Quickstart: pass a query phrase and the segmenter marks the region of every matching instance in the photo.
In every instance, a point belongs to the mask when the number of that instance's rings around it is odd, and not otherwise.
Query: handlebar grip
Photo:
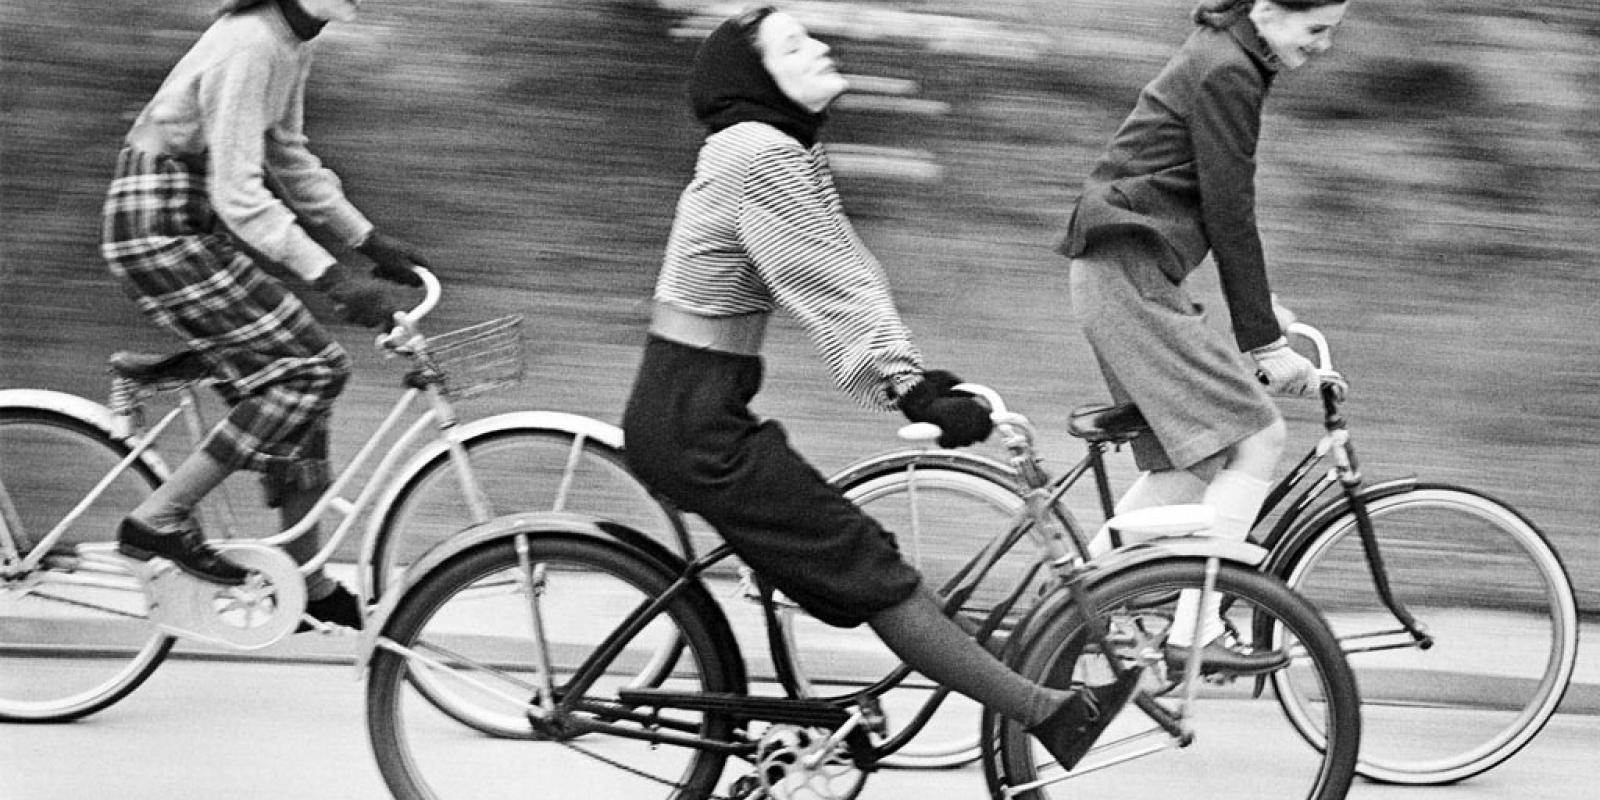
[[[1285,328],[1285,333],[1299,336],[1311,342],[1316,352],[1319,369],[1325,372],[1333,372],[1334,370],[1331,359],[1331,350],[1326,338],[1321,331],[1307,324],[1298,321],[1290,324]]]
[[[419,265],[413,265],[413,271],[422,281],[425,294],[423,300],[410,310],[397,312],[394,316],[394,326],[390,332],[378,335],[376,345],[381,348],[395,347],[408,340],[417,334],[417,323],[431,312],[437,305],[442,295],[442,285],[436,276],[429,270]]]
[[[1003,399],[997,391],[987,386],[974,383],[962,383],[952,387],[952,391],[960,392],[975,396],[982,400],[989,406],[992,415],[998,417],[1007,415],[1008,411]]]

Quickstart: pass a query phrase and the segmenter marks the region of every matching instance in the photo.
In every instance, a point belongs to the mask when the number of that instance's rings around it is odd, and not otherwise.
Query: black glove
[[[336,303],[336,310],[346,321],[371,328],[382,328],[392,324],[394,314],[402,309],[401,303],[391,295],[391,290],[384,284],[370,278],[356,274],[343,264],[335,261],[324,274],[313,282],[313,287],[325,294]]]
[[[932,370],[924,373],[922,380],[903,395],[898,402],[899,408],[910,421],[936,424],[943,431],[937,442],[940,446],[949,448],[966,446],[986,439],[993,430],[993,423],[988,408],[971,396],[952,392],[951,388],[963,382],[951,373],[940,370]]]
[[[357,251],[374,262],[373,275],[388,281],[412,287],[421,287],[422,281],[412,268],[413,264],[431,268],[430,264],[414,246],[374,229],[362,243],[356,247]]]

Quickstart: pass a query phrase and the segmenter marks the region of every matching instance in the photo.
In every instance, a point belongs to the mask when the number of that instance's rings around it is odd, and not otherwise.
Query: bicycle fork
[[[1424,624],[1417,619],[1394,593],[1365,498],[1360,494],[1362,479],[1348,433],[1342,426],[1331,431],[1336,475],[1349,501],[1375,590],[1386,608],[1392,613],[1416,646],[1423,650],[1430,649],[1434,643]]]

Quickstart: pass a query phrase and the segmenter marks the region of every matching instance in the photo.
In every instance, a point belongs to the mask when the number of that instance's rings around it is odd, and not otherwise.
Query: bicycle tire
[[[1014,473],[1002,464],[960,453],[918,451],[884,457],[842,471],[831,480],[852,501],[896,535],[901,552],[924,576],[930,586],[941,587],[975,554],[989,535],[1007,530],[1023,508],[1023,499],[1016,493]],[[868,629],[848,632],[827,628],[795,607],[786,605],[776,618],[786,646],[774,649],[778,675],[795,696],[842,700],[868,686],[887,687],[901,663]],[[918,675],[910,675],[881,697],[890,727],[886,740],[894,750],[883,754],[881,765],[894,768],[944,769],[970,764],[980,756],[977,726],[982,706],[954,693],[944,697],[936,714],[924,722],[917,715],[938,687]],[[1001,563],[980,586],[995,589],[977,593],[963,613],[970,619],[979,619],[1007,589],[1015,588],[1026,568],[1037,560],[1031,547],[1023,545]],[[908,724],[920,726],[909,739],[897,740]],[[843,636],[851,641],[845,648],[836,644]],[[829,641],[827,648],[811,643]]]
[[[526,797],[542,786],[571,785],[574,775],[583,774],[586,793],[599,797],[664,797],[686,800],[708,797],[722,776],[726,753],[594,733],[564,739],[536,734],[526,716],[528,704],[538,700],[533,690],[537,648],[526,596],[514,598],[520,607],[484,597],[474,588],[484,582],[502,582],[505,572],[523,574],[522,563],[541,567],[548,580],[539,593],[559,695],[572,668],[609,636],[621,615],[667,591],[674,578],[655,563],[620,544],[591,537],[555,533],[521,535],[468,549],[415,581],[381,631],[368,673],[366,714],[370,741],[384,781],[397,799]],[[638,670],[628,659],[648,656],[660,648],[652,639],[671,638],[682,642],[682,653],[668,686],[686,691],[743,693],[746,689],[737,645],[717,604],[702,590],[675,595],[662,614],[617,654],[617,668],[584,695],[610,708],[624,708],[615,694]],[[522,719],[530,736],[479,737],[439,712],[430,699],[415,697],[412,670],[444,670],[465,681],[470,674],[485,685],[473,690],[502,698],[506,719]],[[711,740],[731,742],[733,723],[723,714],[668,711],[651,718],[656,725],[673,724]],[[442,647],[437,667],[426,667],[416,654]]]
[[[1433,647],[1363,652],[1361,634],[1400,628],[1374,592],[1355,521],[1347,503],[1307,521],[1305,531],[1286,540],[1297,554],[1276,568],[1290,585],[1322,610],[1345,645],[1364,694],[1366,731],[1358,773],[1379,782],[1416,785],[1449,784],[1478,775],[1509,759],[1532,740],[1556,711],[1572,677],[1576,657],[1579,622],[1571,585],[1558,553],[1539,529],[1509,506],[1482,493],[1446,484],[1419,484],[1410,489],[1372,498],[1367,504],[1394,593],[1433,635]],[[1298,699],[1293,692],[1280,692],[1291,719],[1300,722]]]
[[[162,662],[175,642],[148,623],[145,592],[125,560],[113,553],[118,522],[161,482],[145,461],[136,460],[89,505],[39,568],[0,579],[0,722],[62,722],[78,719],[107,708],[138,688]],[[131,451],[97,427],[75,417],[46,409],[10,407],[0,409],[0,490],[9,500],[11,521],[20,525],[19,549],[25,553]]]
[[[491,505],[490,518],[515,512],[562,511],[599,514],[649,535],[680,556],[692,559],[693,547],[681,516],[630,473],[619,450],[595,439],[561,429],[525,427],[488,431],[461,442]],[[462,494],[449,453],[443,451],[414,473],[387,511],[375,536],[370,574],[373,596],[380,597],[419,555],[472,523],[473,516]]]
[[[985,729],[992,738],[986,751],[985,773],[996,796],[1011,788],[1030,800],[1064,796],[1169,797],[1292,800],[1340,800],[1350,788],[1361,734],[1360,704],[1355,679],[1321,613],[1278,580],[1239,565],[1219,563],[1214,587],[1230,600],[1232,628],[1245,637],[1261,614],[1271,619],[1269,645],[1294,654],[1285,670],[1301,687],[1316,685],[1325,701],[1320,708],[1321,738],[1314,744],[1288,732],[1274,736],[1273,723],[1289,727],[1275,703],[1255,695],[1249,678],[1218,685],[1205,680],[1185,721],[1194,736],[1189,745],[1156,747],[1139,761],[1139,770],[1097,768],[1117,764],[1118,756],[1135,757],[1136,734],[1155,727],[1147,715],[1129,703],[1083,761],[1060,782],[1024,789],[1031,782],[1060,772],[1021,724],[986,713]],[[1146,670],[1141,687],[1164,695],[1156,701],[1171,706],[1185,693],[1182,676],[1169,673],[1160,654],[1176,590],[1203,586],[1208,566],[1205,559],[1187,558],[1148,563],[1102,578],[1092,585],[1092,596],[1110,621],[1110,641],[1123,665],[1142,664]],[[1058,688],[1077,680],[1093,686],[1109,682],[1111,673],[1099,647],[1088,647],[1084,615],[1074,604],[1044,606],[1013,662],[1023,676]],[[1166,743],[1168,735],[1157,730],[1154,737]]]

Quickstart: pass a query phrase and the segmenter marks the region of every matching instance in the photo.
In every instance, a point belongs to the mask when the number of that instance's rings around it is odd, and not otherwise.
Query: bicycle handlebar
[[[1312,326],[1297,321],[1289,324],[1285,329],[1285,333],[1299,336],[1311,342],[1316,352],[1319,371],[1327,373],[1335,372],[1331,359],[1331,350],[1326,338],[1319,330]]]
[[[436,307],[442,295],[442,286],[439,280],[430,270],[418,265],[413,265],[413,270],[422,281],[425,294],[423,300],[410,310],[396,312],[394,316],[394,327],[386,334],[381,334],[377,337],[376,346],[385,349],[397,349],[421,334],[416,325]]]
[[[989,406],[992,419],[996,426],[1011,426],[1027,431],[1031,440],[1031,425],[1028,419],[1021,414],[1009,411],[1001,395],[994,389],[985,385],[972,383],[962,383],[955,386],[950,390],[975,396]],[[934,423],[919,422],[902,426],[899,430],[899,437],[908,441],[930,443],[935,441],[942,433],[942,429]]]

